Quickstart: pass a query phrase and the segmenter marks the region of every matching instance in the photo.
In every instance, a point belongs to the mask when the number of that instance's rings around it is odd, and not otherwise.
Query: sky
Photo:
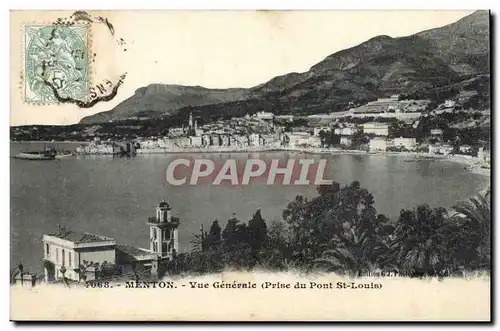
[[[212,88],[250,87],[263,83],[276,76],[294,72],[303,72],[332,53],[357,45],[377,35],[387,35],[393,37],[405,36],[452,23],[472,13],[471,11],[363,11],[149,11],[123,11],[89,12],[93,15],[106,17],[113,25],[116,33],[113,37],[104,25],[94,24],[92,28],[91,53],[98,53],[91,67],[93,84],[107,79],[116,80],[121,73],[128,72],[125,81],[114,100],[99,103],[86,110],[71,104],[57,105],[38,105],[26,104],[23,100],[23,68],[24,46],[23,27],[26,22],[53,22],[59,17],[68,17],[72,12],[47,11],[43,12],[23,11],[11,11],[11,125],[46,124],[65,125],[77,123],[83,117],[111,109],[119,103],[134,94],[135,90],[152,83],[191,85]],[[125,45],[117,45],[118,38],[123,38]]]

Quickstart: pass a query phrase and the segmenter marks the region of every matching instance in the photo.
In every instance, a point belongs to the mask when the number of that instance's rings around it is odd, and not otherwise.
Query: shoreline
[[[165,149],[161,148],[153,149],[137,149],[137,155],[164,154],[177,154],[200,153],[246,153],[269,152],[294,152],[299,153],[320,155],[324,154],[331,155],[358,155],[393,156],[413,157],[419,159],[429,159],[452,162],[464,165],[467,172],[473,173],[489,179],[491,178],[491,168],[483,168],[481,163],[477,158],[466,155],[440,155],[416,152],[371,152],[360,150],[347,150],[331,148],[304,148],[282,147],[255,147],[233,148],[205,148],[198,147],[194,148],[175,148]],[[55,142],[41,141],[11,141],[11,143],[60,143],[83,144],[87,144],[90,142],[68,141],[59,141]],[[79,156],[107,156],[103,154],[79,154]]]
[[[453,162],[466,166],[466,171],[483,176],[487,178],[491,178],[491,171],[487,168],[482,168],[482,164],[477,158],[466,155],[442,155],[414,152],[371,152],[359,150],[349,150],[318,148],[296,148],[274,147],[268,148],[244,148],[240,149],[228,148],[221,149],[207,148],[173,149],[167,149],[159,151],[138,152],[137,155],[158,154],[173,154],[196,153],[244,153],[267,152],[293,152],[319,155],[323,154],[332,155],[363,155],[386,156],[396,156],[411,157],[419,159],[428,159]]]

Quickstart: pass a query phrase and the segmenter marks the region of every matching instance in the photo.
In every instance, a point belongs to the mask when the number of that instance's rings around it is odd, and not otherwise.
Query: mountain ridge
[[[137,89],[133,95],[110,110],[83,118],[80,123],[98,123],[113,120],[121,120],[135,116],[159,117],[177,115],[188,110],[207,116],[203,112],[207,111],[215,116],[250,113],[262,110],[266,110],[281,114],[312,113],[341,110],[351,101],[364,102],[389,94],[410,94],[422,89],[448,84],[457,80],[463,75],[481,74],[489,71],[489,11],[477,11],[455,22],[444,26],[423,31],[410,36],[393,38],[385,35],[376,36],[355,46],[330,54],[303,73],[294,72],[274,77],[266,82],[250,88],[209,89],[205,87],[162,84],[151,84]]]

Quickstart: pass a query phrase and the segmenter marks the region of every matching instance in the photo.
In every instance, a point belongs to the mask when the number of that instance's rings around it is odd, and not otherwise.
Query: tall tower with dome
[[[159,259],[165,259],[172,260],[177,253],[179,248],[178,237],[178,233],[179,219],[171,215],[171,206],[163,199],[156,207],[156,216],[148,218],[148,224],[150,228],[150,252],[156,254]]]

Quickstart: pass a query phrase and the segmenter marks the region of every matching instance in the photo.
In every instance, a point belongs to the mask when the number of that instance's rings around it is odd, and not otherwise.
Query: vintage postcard
[[[464,11],[84,11],[75,9],[70,11],[10,11],[10,284],[11,321],[491,321],[491,166],[492,137],[490,75],[490,11]]]

